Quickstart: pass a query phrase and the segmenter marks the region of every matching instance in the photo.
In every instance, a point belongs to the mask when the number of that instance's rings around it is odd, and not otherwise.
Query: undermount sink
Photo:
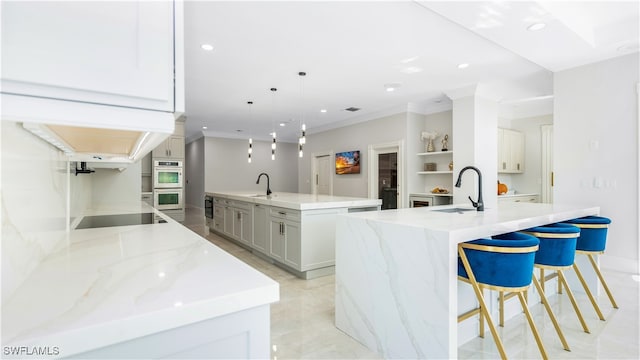
[[[447,209],[443,209],[433,210],[433,211],[449,213],[462,213],[468,211],[474,211],[477,209],[473,208],[445,208]]]

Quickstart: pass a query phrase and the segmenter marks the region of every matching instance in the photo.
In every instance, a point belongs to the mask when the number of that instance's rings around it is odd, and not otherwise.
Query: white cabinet
[[[269,218],[271,241],[269,254],[275,259],[299,271],[301,270],[301,233],[300,212],[295,210],[273,207],[270,210]]]
[[[269,238],[270,234],[267,227],[271,225],[268,222],[268,217],[269,207],[264,205],[259,204],[255,204],[253,211],[253,227],[252,248],[260,252],[269,255]]]
[[[234,227],[233,236],[235,239],[248,246],[251,246],[252,242],[253,234],[253,210],[249,204],[242,203],[242,205],[237,205],[237,207],[234,207]]]
[[[524,173],[525,142],[523,133],[509,129],[498,129],[498,134],[497,138],[498,146],[498,162],[497,167],[499,173]]]
[[[166,140],[153,150],[152,156],[155,158],[162,158],[183,159],[185,152],[184,124],[184,122],[180,121],[176,121],[175,125],[175,129],[173,135],[169,136]]]
[[[131,108],[168,112],[176,112],[175,103],[183,101],[175,98],[174,79],[174,68],[182,57],[182,24],[180,3],[169,1],[63,2],[2,1],[2,92],[5,93],[94,104],[103,104]]]
[[[217,198],[213,198],[213,210],[214,214],[213,221],[213,226],[209,226],[211,231],[213,230],[219,233],[224,233],[224,213],[225,209],[221,199]]]

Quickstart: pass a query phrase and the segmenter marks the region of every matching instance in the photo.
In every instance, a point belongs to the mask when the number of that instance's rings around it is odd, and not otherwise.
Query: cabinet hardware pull
[[[316,185],[319,185],[319,176],[320,175],[316,174]]]
[[[520,170],[520,165],[519,162],[517,165],[517,169]]]
[[[286,215],[286,212],[277,212],[281,215]]]
[[[506,169],[506,162],[503,162],[502,164],[502,168],[505,169]]]
[[[553,188],[554,184],[554,172],[551,172],[551,185]]]

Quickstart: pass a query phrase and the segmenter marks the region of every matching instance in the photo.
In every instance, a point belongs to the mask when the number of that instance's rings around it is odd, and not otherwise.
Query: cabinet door
[[[270,234],[270,230],[267,229],[269,225],[267,219],[267,214],[269,210],[266,206],[262,205],[254,205],[253,223],[253,227],[252,248],[253,248],[265,254],[269,254],[269,249],[268,241]]]
[[[285,256],[284,260],[285,264],[291,266],[297,270],[301,270],[301,258],[302,254],[301,241],[301,230],[300,223],[296,222],[288,221],[284,221],[284,227],[285,249],[284,256]]]
[[[234,236],[234,217],[235,213],[234,209],[230,206],[226,206],[224,210],[224,222],[223,220],[224,227],[224,231],[223,229],[224,234],[232,238],[236,238]]]
[[[253,219],[250,211],[243,209],[237,209],[236,212],[236,224],[234,224],[234,232],[237,239],[241,242],[245,244],[250,246],[252,242],[252,231],[253,227],[252,223]]]
[[[497,146],[498,160],[497,166],[498,172],[506,171],[507,169],[507,161],[505,157],[505,149],[504,134],[504,130],[499,128],[498,130],[497,139]]]
[[[168,146],[167,146],[169,154],[168,156],[172,158],[184,158],[185,144],[184,137],[180,136],[170,136],[166,141],[168,142]]]
[[[514,131],[510,133],[510,161],[511,165],[510,170],[514,172],[520,173],[524,172],[524,134]]]
[[[274,259],[280,262],[284,262],[284,256],[285,242],[283,234],[284,232],[284,224],[282,220],[277,218],[272,218],[269,220],[270,228],[270,234],[269,255]]]
[[[168,138],[156,147],[152,152],[152,157],[155,158],[168,158],[169,156],[168,148],[169,144],[169,139],[171,138]]]
[[[174,5],[172,1],[138,1],[64,2],[2,1],[2,92],[32,96],[173,112],[174,108]]]

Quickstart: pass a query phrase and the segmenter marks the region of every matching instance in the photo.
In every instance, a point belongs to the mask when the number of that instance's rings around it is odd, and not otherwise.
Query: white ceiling
[[[403,111],[430,112],[450,107],[450,100],[443,94],[480,83],[486,84],[506,106],[532,106],[539,98],[541,106],[548,109],[552,93],[552,72],[628,54],[638,51],[639,2],[462,2],[398,1],[350,2],[192,1],[186,0],[185,9],[186,128],[187,138],[197,138],[203,133],[214,136],[267,139],[274,128],[280,141],[295,142],[299,134],[299,123],[303,118],[310,133]],[[539,20],[548,25],[535,33],[525,29]],[[395,92],[387,92],[384,84],[401,84]],[[203,51],[200,46],[205,43],[213,45],[213,51]],[[466,69],[457,69],[459,63],[469,63]],[[308,74],[302,81],[298,74],[301,70]],[[361,108],[356,112],[345,111],[349,107]]]

